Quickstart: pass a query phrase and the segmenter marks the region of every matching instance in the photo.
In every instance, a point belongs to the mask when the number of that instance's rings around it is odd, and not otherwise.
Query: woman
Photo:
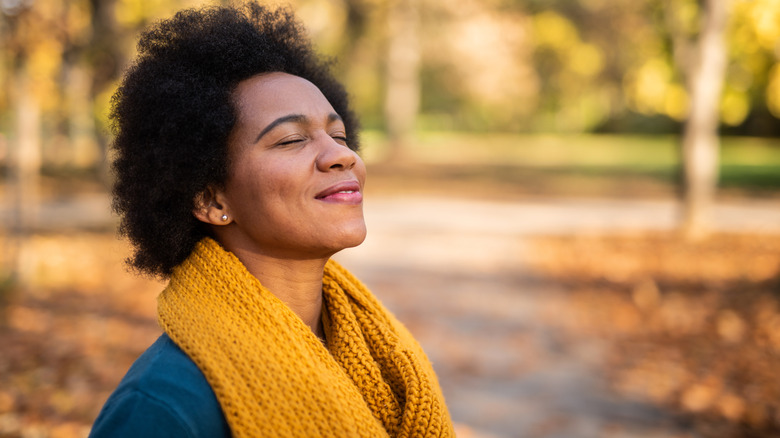
[[[272,11],[253,3],[242,9],[223,7],[184,11],[146,31],[139,43],[139,58],[127,73],[113,101],[112,117],[116,134],[114,209],[122,216],[121,231],[135,246],[131,264],[141,272],[169,278],[169,283],[158,299],[159,321],[165,333],[135,363],[105,405],[91,432],[94,437],[359,436],[453,436],[452,424],[432,367],[408,331],[348,272],[329,259],[336,251],[362,243],[366,232],[362,210],[365,168],[358,155],[357,122],[348,106],[346,93],[318,57],[289,11]]]

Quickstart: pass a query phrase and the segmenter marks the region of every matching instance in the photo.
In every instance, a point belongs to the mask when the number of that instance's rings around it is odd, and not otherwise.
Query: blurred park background
[[[370,169],[365,210],[370,233],[365,245],[338,255],[421,339],[438,372],[461,437],[780,437],[780,184],[780,0],[295,0],[290,2],[322,53],[331,56],[363,122],[363,155]],[[180,9],[209,3],[180,0],[0,0],[0,356],[0,437],[85,437],[101,406],[134,359],[161,333],[155,321],[155,297],[165,283],[128,273],[123,263],[131,248],[115,234],[117,219],[110,214],[110,99],[143,27]]]

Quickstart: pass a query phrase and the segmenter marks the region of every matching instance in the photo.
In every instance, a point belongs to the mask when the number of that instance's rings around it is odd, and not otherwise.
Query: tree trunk
[[[91,80],[89,72],[84,66],[73,63],[65,66],[65,82],[66,104],[68,109],[69,137],[71,148],[71,153],[68,161],[71,166],[77,169],[91,169],[101,166],[102,156],[97,139],[97,130],[90,92]]]
[[[91,61],[86,72],[92,76],[90,95],[93,103],[106,89],[112,85],[124,67],[127,61],[126,55],[121,47],[122,36],[119,26],[116,21],[116,0],[89,0],[91,11],[92,39],[89,44],[89,57]],[[101,129],[97,129],[97,125],[93,119],[95,139],[99,155],[100,171],[101,178],[108,184],[111,180],[110,164],[108,160],[109,139]]]
[[[37,210],[39,202],[39,179],[41,160],[40,133],[40,107],[34,95],[29,76],[24,68],[16,74],[16,92],[14,105],[16,118],[14,160],[14,181],[17,196],[15,198],[17,215],[14,228],[23,233],[35,227],[37,218]]]
[[[25,251],[25,245],[28,235],[36,228],[39,208],[39,179],[41,163],[41,150],[40,137],[41,115],[40,106],[35,96],[30,77],[25,67],[19,67],[13,78],[13,104],[15,118],[14,137],[12,144],[11,164],[12,210],[14,214],[12,221],[12,235],[10,241],[9,255],[13,263],[11,275],[12,280],[23,287],[29,284],[32,274],[28,258]]]
[[[386,90],[384,110],[388,137],[391,148],[391,155],[397,155],[409,142],[413,134],[415,121],[419,110],[421,88],[420,83],[420,46],[418,36],[419,19],[418,0],[395,0],[389,5],[388,18],[388,54],[386,72]]]
[[[709,215],[714,198],[717,183],[719,146],[718,131],[719,105],[726,69],[726,51],[724,36],[727,18],[727,0],[705,0],[702,5],[703,25],[694,49],[695,58],[687,78],[690,101],[690,112],[684,128],[682,143],[683,171],[683,198],[681,230],[687,239],[699,239],[705,237],[710,231]]]

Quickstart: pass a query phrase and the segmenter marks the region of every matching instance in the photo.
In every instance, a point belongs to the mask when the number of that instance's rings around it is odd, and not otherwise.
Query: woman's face
[[[239,245],[241,250],[274,257],[291,258],[327,257],[342,249],[360,244],[365,239],[366,231],[362,208],[362,196],[366,173],[364,163],[346,144],[345,126],[328,101],[316,86],[303,78],[283,73],[269,73],[240,82],[234,95],[238,110],[238,119],[230,138],[228,149],[230,166],[228,178],[221,192],[221,204],[229,218],[229,224],[218,231],[230,242],[221,242],[227,246]]]

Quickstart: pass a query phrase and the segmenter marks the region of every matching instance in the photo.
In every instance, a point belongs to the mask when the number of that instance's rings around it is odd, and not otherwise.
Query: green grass
[[[403,158],[413,163],[452,167],[480,166],[485,168],[500,169],[505,174],[508,168],[524,169],[555,175],[565,175],[581,177],[650,178],[672,185],[678,176],[679,162],[678,138],[673,136],[589,135],[533,135],[489,133],[425,132],[418,135],[414,146],[403,151]],[[722,139],[720,153],[720,187],[764,191],[780,190],[780,139],[726,137]],[[378,132],[369,132],[364,135],[364,156],[368,162],[379,162],[389,149]]]

